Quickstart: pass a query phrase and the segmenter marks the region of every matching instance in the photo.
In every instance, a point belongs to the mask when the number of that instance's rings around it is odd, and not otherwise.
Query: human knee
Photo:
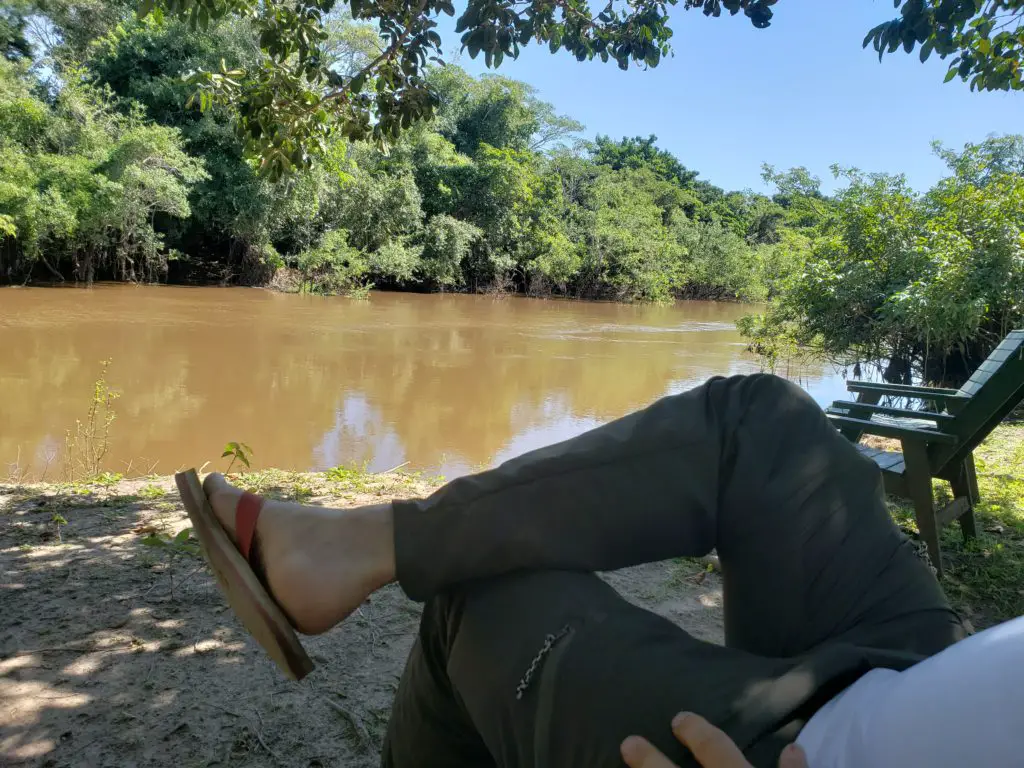
[[[753,374],[732,377],[715,381],[709,390],[711,406],[718,415],[721,427],[726,434],[743,436],[748,448],[753,445],[767,456],[769,452],[791,443],[797,435],[800,441],[816,443],[829,438],[835,431],[829,424],[820,406],[802,389],[790,381],[771,374]]]
[[[773,374],[760,373],[745,376],[740,383],[741,396],[739,410],[743,413],[742,419],[748,423],[753,415],[764,427],[773,422],[779,422],[790,425],[799,422],[806,424],[823,421],[823,413],[820,407],[808,393],[795,383]]]
[[[747,375],[744,382],[747,390],[747,400],[749,404],[762,404],[779,405],[787,407],[805,407],[809,405],[819,410],[811,397],[799,386],[793,382],[773,374],[765,373]]]

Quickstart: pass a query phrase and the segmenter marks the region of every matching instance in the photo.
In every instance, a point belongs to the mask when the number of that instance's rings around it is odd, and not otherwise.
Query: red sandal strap
[[[239,500],[236,510],[236,533],[239,551],[248,562],[252,564],[251,552],[256,530],[257,520],[262,509],[264,501],[261,497],[249,492],[244,492]]]

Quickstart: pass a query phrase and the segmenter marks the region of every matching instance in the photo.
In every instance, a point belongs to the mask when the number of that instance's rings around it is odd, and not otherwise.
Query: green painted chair
[[[836,401],[825,411],[833,423],[851,442],[858,443],[864,434],[900,440],[902,450],[897,452],[857,445],[862,453],[875,461],[882,471],[886,492],[912,501],[921,538],[926,544],[934,567],[942,574],[939,534],[942,527],[958,519],[966,540],[976,535],[973,509],[979,498],[973,451],[1010,412],[1024,400],[1024,328],[1011,332],[959,390],[855,381],[848,382],[847,389],[857,395],[856,401]],[[954,499],[941,509],[936,509],[932,491],[932,477],[950,482]],[[929,409],[923,410],[893,406],[900,401],[917,401]],[[889,405],[880,405],[882,398],[889,398]]]

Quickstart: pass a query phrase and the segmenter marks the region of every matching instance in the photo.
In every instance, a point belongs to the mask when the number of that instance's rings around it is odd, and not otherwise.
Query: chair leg
[[[969,455],[962,463],[954,480],[950,481],[954,497],[966,497],[970,505],[966,512],[959,517],[959,522],[965,541],[976,537],[976,523],[974,513],[974,507],[978,500],[977,480],[974,465],[973,456]]]
[[[936,576],[941,578],[943,570],[939,540],[939,533],[931,484],[931,477],[925,444],[919,442],[903,441],[903,452],[906,468],[905,476],[906,488],[915,510],[915,515],[921,540],[926,544],[929,556],[936,571]]]
[[[969,454],[964,463],[971,492],[971,497],[972,505],[980,502],[980,495],[977,478],[976,468],[973,454]]]

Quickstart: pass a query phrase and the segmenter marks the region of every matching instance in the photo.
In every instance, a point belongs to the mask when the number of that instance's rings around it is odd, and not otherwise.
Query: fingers
[[[741,751],[728,735],[699,716],[691,713],[681,713],[672,721],[672,729],[677,738],[689,749],[700,764],[706,768],[751,768]]]
[[[681,713],[672,721],[672,730],[681,743],[689,749],[703,768],[751,768],[741,751],[728,735],[699,716],[691,713]],[[646,739],[632,735],[623,742],[620,749],[623,758],[628,768],[678,768]],[[806,756],[802,748],[795,744],[790,744],[782,752],[779,759],[779,768],[808,768]]]
[[[808,768],[805,751],[798,745],[794,743],[787,746],[780,755],[779,762],[779,768]]]
[[[624,761],[629,768],[678,768],[644,738],[636,736],[632,736],[623,741],[620,750]]]

